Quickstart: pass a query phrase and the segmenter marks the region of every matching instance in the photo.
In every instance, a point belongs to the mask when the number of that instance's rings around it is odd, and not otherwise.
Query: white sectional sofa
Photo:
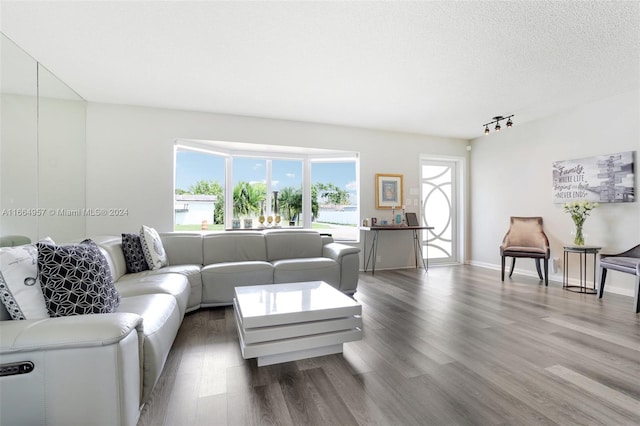
[[[273,283],[322,280],[350,295],[358,288],[359,248],[333,242],[332,238],[309,230],[269,230],[264,232],[236,231],[205,233],[175,232],[160,234],[169,265],[159,269],[127,274],[120,236],[101,236],[91,237],[106,255],[116,287],[120,295],[120,303],[116,313],[68,316],[35,320],[11,320],[4,307],[0,304],[0,362],[3,374],[0,378],[0,425],[59,425],[135,425],[142,407],[149,397],[158,380],[185,313],[205,307],[231,305],[234,286]]]

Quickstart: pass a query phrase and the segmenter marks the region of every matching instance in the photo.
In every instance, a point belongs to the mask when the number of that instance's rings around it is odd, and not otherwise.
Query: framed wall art
[[[558,161],[553,163],[553,203],[565,203],[570,201],[583,200],[602,203],[634,202],[636,198],[635,191],[635,172],[634,151],[628,151],[583,158]]]
[[[376,209],[389,209],[393,208],[400,209],[404,203],[403,196],[403,175],[399,174],[376,174]]]

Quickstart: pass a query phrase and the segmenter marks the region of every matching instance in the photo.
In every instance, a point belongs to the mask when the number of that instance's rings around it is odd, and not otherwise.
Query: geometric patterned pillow
[[[90,240],[85,240],[78,244],[64,246],[38,242],[38,263],[39,277],[47,309],[51,317],[114,312],[119,305],[120,296],[114,284],[111,272],[107,260],[95,243]]]
[[[143,225],[140,232],[140,237],[143,251],[148,265],[150,269],[155,270],[168,265],[168,261],[167,256],[164,250],[162,242],[159,235],[155,229],[147,226]]]
[[[122,233],[122,247],[128,273],[134,273],[144,271],[149,269],[142,247],[140,236],[136,234],[132,234]]]

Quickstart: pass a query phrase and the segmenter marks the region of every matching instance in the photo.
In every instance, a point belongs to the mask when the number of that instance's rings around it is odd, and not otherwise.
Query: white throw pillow
[[[145,258],[150,269],[155,270],[168,265],[168,260],[159,235],[155,229],[147,226],[143,225],[140,232],[140,238]]]
[[[29,244],[20,246],[0,248],[0,298],[13,320],[32,319],[40,319],[49,317],[38,275],[37,260],[38,256],[36,244]],[[48,237],[42,240],[53,244],[53,240]]]

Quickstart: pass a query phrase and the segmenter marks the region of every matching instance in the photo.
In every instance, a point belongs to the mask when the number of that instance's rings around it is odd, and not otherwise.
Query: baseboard
[[[619,294],[625,296],[634,297],[634,293],[632,289],[623,288],[609,285],[605,285],[605,293]],[[470,261],[469,265],[481,267],[498,271],[498,274],[501,270],[501,265],[475,261]],[[550,273],[548,279],[550,283],[553,282],[562,285],[563,283],[563,278],[562,274],[554,273]],[[535,271],[524,270],[516,268],[513,273],[535,278],[539,278]],[[577,279],[569,278],[569,285],[580,285]]]

